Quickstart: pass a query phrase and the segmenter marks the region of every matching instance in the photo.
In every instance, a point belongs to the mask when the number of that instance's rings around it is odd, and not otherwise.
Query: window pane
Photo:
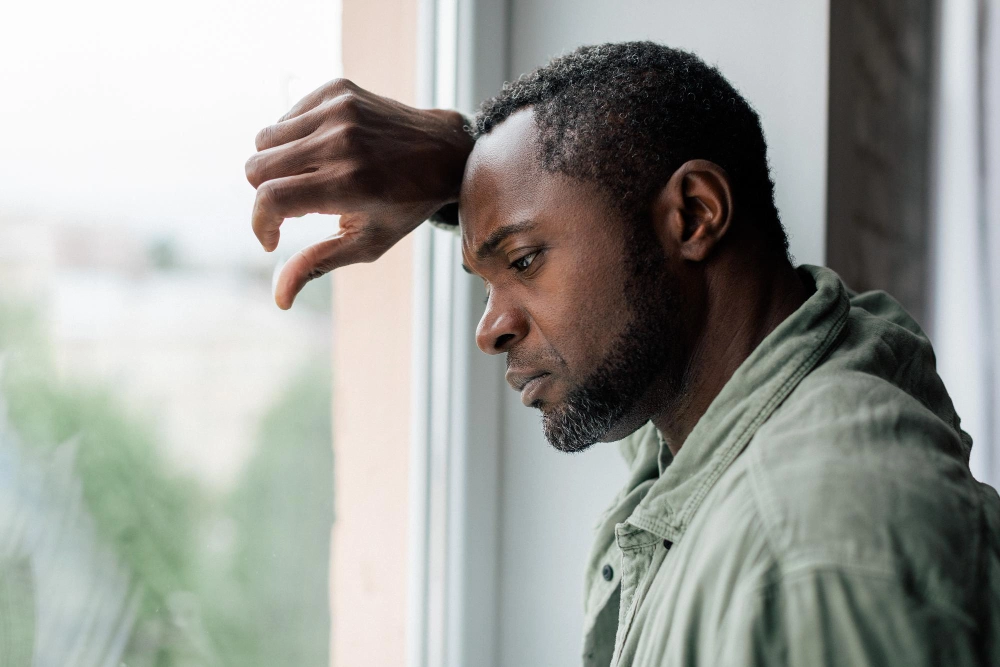
[[[315,215],[287,222],[278,256],[262,252],[248,224],[254,193],[242,173],[257,131],[283,114],[298,98],[340,72],[340,9],[335,0],[184,0],[155,4],[105,0],[85,4],[62,0],[6,7],[0,27],[0,125],[8,129],[0,156],[0,504],[0,665],[328,665],[329,644],[328,566],[332,503],[329,346],[331,335],[329,282],[311,283],[289,313],[278,310],[270,295],[275,263],[311,240],[332,232],[336,220]]]

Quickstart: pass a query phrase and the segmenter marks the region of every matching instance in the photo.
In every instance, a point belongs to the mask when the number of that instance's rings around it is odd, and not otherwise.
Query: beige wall
[[[337,667],[353,667],[357,665],[402,666],[405,661],[408,465],[410,429],[410,373],[412,242],[406,238],[376,263],[339,269],[334,275],[334,395],[333,416],[335,517],[332,536],[331,577],[331,664]],[[413,104],[416,92],[417,0],[343,0],[343,59],[345,75],[367,89]]]

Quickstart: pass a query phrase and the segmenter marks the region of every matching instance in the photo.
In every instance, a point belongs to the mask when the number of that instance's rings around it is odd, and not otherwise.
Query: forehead
[[[551,185],[554,175],[546,172],[541,168],[538,157],[537,129],[533,112],[530,108],[516,112],[486,135],[478,139],[468,160],[461,190],[460,215],[463,246],[470,250],[477,247],[499,226],[507,223],[533,220],[539,209],[553,198]]]
[[[531,234],[538,240],[608,248],[610,243],[620,250],[622,235],[621,216],[595,183],[572,178],[562,173],[545,171],[541,166],[537,126],[531,108],[515,113],[477,141],[468,161],[461,189],[459,211],[463,259],[470,268],[477,263],[477,250],[497,246],[496,238],[504,238],[514,228]],[[530,223],[530,231],[526,230],[520,223]]]

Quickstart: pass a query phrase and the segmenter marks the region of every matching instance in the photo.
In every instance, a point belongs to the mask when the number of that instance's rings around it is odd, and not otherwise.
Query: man
[[[286,309],[306,280],[352,262],[371,261],[437,210],[444,223],[458,202],[464,267],[484,280],[488,295],[476,342],[486,354],[507,354],[507,380],[543,417],[545,436],[559,450],[574,451],[617,439],[631,466],[629,482],[603,518],[587,571],[585,665],[1000,665],[1000,499],[992,488],[974,481],[967,466],[971,443],[934,368],[932,347],[916,323],[885,293],[852,294],[827,268],[791,265],[775,202],[758,115],[720,73],[690,54],[647,42],[583,47],[520,79],[482,106],[469,139],[457,113],[410,109],[340,80],[318,90],[258,137],[258,152],[246,166],[258,191],[252,226],[266,250],[275,248],[282,219],[312,211],[341,213],[341,232],[292,258],[280,276],[275,300]]]

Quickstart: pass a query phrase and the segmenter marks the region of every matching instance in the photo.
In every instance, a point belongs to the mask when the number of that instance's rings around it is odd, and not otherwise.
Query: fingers
[[[280,234],[279,229],[284,219],[316,212],[331,213],[336,211],[326,210],[330,205],[324,201],[324,195],[330,187],[327,176],[318,172],[269,180],[258,187],[252,214],[252,227],[256,236],[266,251],[273,251],[277,246]]]
[[[288,120],[280,121],[261,130],[255,138],[256,150],[261,151],[276,147],[307,136],[316,130],[323,122],[325,117],[317,106],[306,112]]]
[[[360,235],[342,233],[307,247],[292,257],[282,268],[275,287],[275,301],[279,308],[286,310],[290,308],[296,296],[310,280],[317,278],[338,268],[356,263],[374,261],[384,252],[382,248]]]
[[[247,179],[255,188],[259,188],[261,184],[268,180],[314,172],[319,168],[318,156],[314,146],[310,146],[306,139],[300,139],[288,144],[260,151],[249,158],[244,166]]]
[[[357,86],[348,79],[338,78],[326,83],[307,95],[301,100],[287,113],[279,119],[279,123],[297,117],[318,106],[327,98],[348,92],[357,90]]]

